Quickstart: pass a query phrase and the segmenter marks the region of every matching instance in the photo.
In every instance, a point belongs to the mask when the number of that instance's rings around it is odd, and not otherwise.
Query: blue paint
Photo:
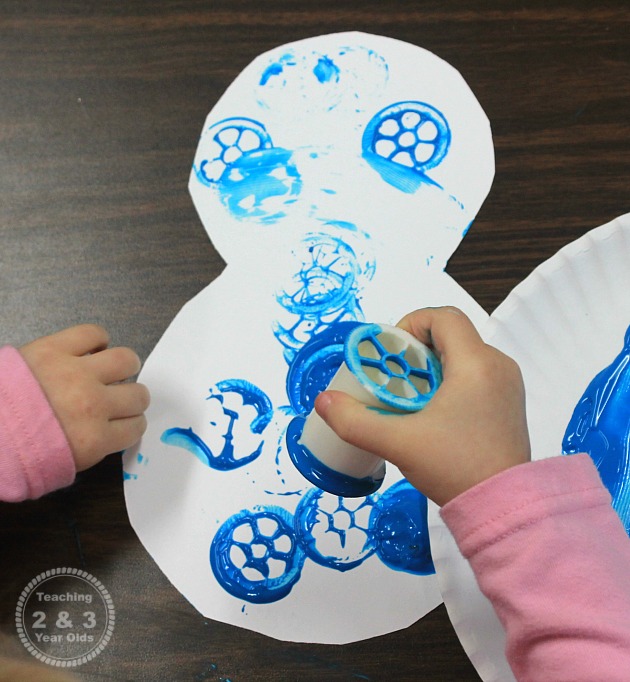
[[[203,148],[208,154],[207,158],[201,159],[198,165],[193,165],[193,169],[199,182],[208,187],[215,187],[225,172],[244,155],[273,147],[272,141],[263,124],[253,119],[232,117],[220,121],[209,127],[202,137]]]
[[[351,307],[353,302],[352,295],[356,296],[356,284],[359,268],[355,251],[341,239],[322,234],[306,236],[304,243],[308,257],[295,277],[297,290],[291,293],[283,292],[277,296],[278,302],[288,311],[292,313],[317,317]]]
[[[286,437],[287,452],[293,464],[309,482],[332,494],[347,497],[360,497],[372,494],[380,488],[385,474],[385,466],[377,475],[358,478],[336,471],[324,463],[301,441],[304,419],[313,409],[315,399],[320,392],[326,389],[338,368],[344,362],[360,383],[382,403],[395,410],[409,412],[422,410],[435,394],[442,381],[441,366],[436,356],[426,347],[426,368],[414,365],[419,359],[407,347],[395,353],[384,347],[379,338],[382,328],[375,324],[355,324],[342,328],[336,326],[321,334],[316,335],[298,354],[287,375],[287,391],[291,404],[297,415],[288,426]]]
[[[448,199],[457,205],[459,209],[464,210],[464,205],[458,198],[453,195],[449,195]],[[467,228],[466,228],[464,232],[464,236],[466,234]]]
[[[306,416],[313,410],[315,398],[326,388],[343,361],[344,345],[347,335],[361,323],[347,321],[335,323],[313,336],[296,354],[289,368],[286,381],[286,388],[291,407],[295,414]]]
[[[269,148],[245,154],[229,166],[221,176],[218,185],[221,200],[235,218],[240,220],[254,218],[263,223],[274,223],[286,215],[283,208],[296,201],[302,187],[301,177],[295,165],[291,160],[292,152],[281,148]]]
[[[229,379],[220,381],[216,384],[216,388],[222,395],[233,393],[241,396],[243,405],[250,405],[254,407],[258,415],[250,424],[251,432],[261,434],[271,421],[273,414],[273,406],[268,396],[260,389],[250,382],[240,379]],[[223,402],[221,397],[212,392],[208,399],[217,399]]]
[[[261,604],[275,602],[287,596],[299,580],[306,558],[310,559],[322,567],[342,572],[355,569],[371,556],[376,556],[391,569],[421,575],[434,574],[429,542],[426,499],[404,479],[393,485],[381,495],[352,500],[326,494],[320,489],[312,488],[303,495],[293,516],[284,508],[272,507],[244,510],[232,516],[221,525],[212,542],[209,555],[211,568],[218,583],[229,593],[248,602]]]
[[[422,575],[429,575],[435,573],[430,547],[427,512],[427,499],[409,483],[405,480],[401,480],[389,488],[379,497],[370,519],[370,528],[377,555],[382,562],[392,569]]]
[[[287,53],[275,61],[268,65],[263,72],[260,79],[259,84],[264,87],[271,81],[275,80],[275,77],[280,76],[285,72],[286,67],[296,66],[297,62],[295,54]]]
[[[352,506],[342,497],[330,497],[318,489],[311,489],[304,496],[297,507],[295,515],[295,528],[301,546],[309,558],[322,566],[344,572],[355,568],[375,552],[375,547],[371,540],[369,529],[369,517],[374,503],[368,498]],[[364,521],[359,520],[358,515],[366,516]]]
[[[337,228],[350,232],[355,233],[359,232],[357,226],[353,223],[348,221],[338,220],[326,220],[325,224],[327,228]],[[329,190],[333,193],[337,193],[331,190]]]
[[[195,433],[192,428],[185,429],[176,427],[165,430],[160,438],[164,444],[181,448],[186,450],[192,454],[204,464],[216,470],[227,471],[242,467],[257,459],[261,453],[263,446],[262,442],[253,452],[246,456],[238,458],[234,457],[233,437],[231,431],[234,420],[239,416],[233,412],[229,414],[231,418],[229,430],[225,435],[225,445],[219,454],[215,455],[202,438]]]
[[[268,66],[263,73],[260,80],[260,85],[265,86],[271,77],[280,75],[283,72],[284,68],[282,64],[277,62]]]
[[[448,152],[451,140],[450,128],[445,118],[437,109],[423,102],[407,101],[391,105],[378,112],[367,124],[362,137],[362,146],[363,156],[373,169],[379,173],[385,182],[406,193],[413,193],[423,184],[440,185],[427,176],[426,172],[439,164]]]
[[[212,542],[209,555],[211,568],[219,584],[236,598],[259,604],[271,603],[286,597],[299,579],[306,555],[297,542],[293,528],[293,518],[286,510],[279,508],[270,508],[255,512],[244,510],[228,519],[219,529]]]
[[[313,71],[314,74],[320,83],[338,82],[340,77],[340,70],[329,57],[324,56],[319,59]]]
[[[239,413],[224,406],[224,396],[231,393],[241,396],[243,406],[249,405],[255,408],[257,415],[250,423],[249,428],[252,433],[261,434],[271,421],[273,414],[273,406],[267,395],[257,387],[247,381],[239,379],[222,380],[216,384],[217,394],[212,390],[208,399],[215,399],[221,404],[223,413],[228,419],[228,425],[226,431],[223,435],[223,447],[219,453],[213,452],[203,439],[194,432],[192,428],[182,428],[176,427],[165,430],[161,437],[161,441],[167,445],[183,448],[192,454],[204,464],[219,471],[228,471],[245,466],[259,457],[265,444],[263,440],[254,451],[244,456],[236,454],[233,432],[235,422],[239,417]]]
[[[408,361],[409,349],[404,349],[397,353],[389,351],[381,342],[378,336],[383,329],[377,324],[366,324],[355,327],[347,337],[344,348],[344,361],[348,368],[360,383],[382,403],[396,410],[411,412],[423,409],[435,394],[442,381],[441,365],[436,356],[427,348],[427,368],[416,366]],[[402,388],[413,393],[409,396],[401,395]],[[425,386],[425,391],[420,390],[419,385]],[[373,378],[376,372],[378,379]]]
[[[368,263],[364,271],[354,250],[343,239],[324,233],[306,235],[302,245],[304,256],[300,269],[293,277],[292,285],[276,295],[277,302],[296,320],[292,326],[285,326],[275,322],[273,329],[275,336],[284,347],[284,359],[291,364],[298,350],[314,336],[333,324],[345,321],[363,320],[364,316],[359,302],[360,292],[359,277],[373,277],[373,263]],[[356,225],[341,221],[326,225],[346,231],[356,231]]]
[[[149,458],[140,453],[137,453],[136,458],[136,462],[145,466],[149,463]],[[138,474],[132,473],[127,472],[123,470],[123,481],[134,480],[138,480]]]
[[[302,490],[291,491],[285,492],[277,492],[268,490],[264,490],[265,494],[283,497],[300,496],[304,493]]]
[[[605,485],[611,494],[613,507],[623,522],[626,531],[630,536],[630,326],[626,332],[623,349],[612,363],[595,376],[577,404],[565,432],[562,447],[564,454],[587,452],[593,460]]]
[[[305,421],[305,417],[297,416],[290,422],[286,436],[286,445],[289,456],[294,465],[307,480],[322,490],[337,496],[355,498],[370,495],[380,488],[385,474],[385,464],[381,470],[379,476],[358,478],[341,473],[330,468],[320,460],[300,441]]]

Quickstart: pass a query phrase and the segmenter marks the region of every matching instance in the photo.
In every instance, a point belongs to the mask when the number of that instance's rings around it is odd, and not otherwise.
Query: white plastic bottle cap
[[[411,334],[400,328],[382,324],[362,324],[351,331],[344,344],[344,361],[328,385],[329,389],[343,391],[371,408],[402,414],[422,410],[434,395],[442,381],[441,365],[434,353]],[[301,436],[297,441],[297,447],[288,448],[291,458],[298,470],[310,481],[325,491],[347,497],[357,497],[370,494],[379,488],[385,475],[385,461],[373,454],[358,448],[340,439],[313,409],[305,421]]]

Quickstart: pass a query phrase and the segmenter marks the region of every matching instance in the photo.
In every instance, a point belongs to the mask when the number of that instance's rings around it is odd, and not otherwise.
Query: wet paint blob
[[[613,507],[624,524],[626,531],[630,536],[630,326],[626,333],[623,349],[611,364],[600,372],[589,384],[577,405],[567,427],[562,444],[563,454],[588,453],[596,465],[603,483],[611,494]]]
[[[324,56],[319,58],[313,70],[314,75],[320,83],[326,83],[331,81],[338,82],[340,77],[340,68],[328,57]]]
[[[431,554],[427,516],[427,498],[405,480],[401,480],[386,490],[378,499],[370,519],[370,528],[377,555],[382,562],[392,569],[422,575],[435,574],[435,569]]]

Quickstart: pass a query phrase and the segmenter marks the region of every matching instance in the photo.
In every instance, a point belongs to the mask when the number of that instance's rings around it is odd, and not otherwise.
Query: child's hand
[[[366,407],[346,394],[336,391],[327,391],[318,396],[315,405],[318,413],[341,438],[396,465],[410,482],[440,506],[474,485],[507,468],[530,460],[530,448],[525,413],[525,396],[521,373],[515,362],[499,351],[483,342],[470,320],[456,308],[421,309],[406,316],[398,325],[435,350],[443,365],[443,383],[427,406],[420,413],[386,415]]]
[[[89,468],[111,453],[121,451],[137,442],[146,429],[145,411],[149,404],[149,393],[144,385],[133,383],[122,383],[139,371],[141,363],[137,355],[128,348],[108,348],[109,336],[102,327],[95,325],[80,325],[36,340],[20,348],[22,356],[41,385],[67,437],[79,471]]]

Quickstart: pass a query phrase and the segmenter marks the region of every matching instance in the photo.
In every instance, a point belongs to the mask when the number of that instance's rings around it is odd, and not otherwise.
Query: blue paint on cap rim
[[[291,421],[287,430],[286,438],[287,448],[290,458],[294,465],[307,480],[319,488],[329,493],[343,497],[361,497],[369,495],[375,492],[381,487],[385,474],[385,465],[383,465],[382,476],[358,478],[341,473],[330,468],[315,456],[300,440],[306,418],[297,416]]]
[[[359,382],[384,405],[393,410],[404,412],[415,412],[423,409],[435,394],[442,382],[442,371],[440,362],[433,352],[409,333],[399,328],[392,329],[409,337],[409,346],[397,352],[388,349],[378,337],[383,332],[387,330],[387,326],[374,323],[360,324],[348,334],[344,347],[344,356],[345,364]],[[419,357],[413,357],[421,347],[427,367],[418,366]]]

